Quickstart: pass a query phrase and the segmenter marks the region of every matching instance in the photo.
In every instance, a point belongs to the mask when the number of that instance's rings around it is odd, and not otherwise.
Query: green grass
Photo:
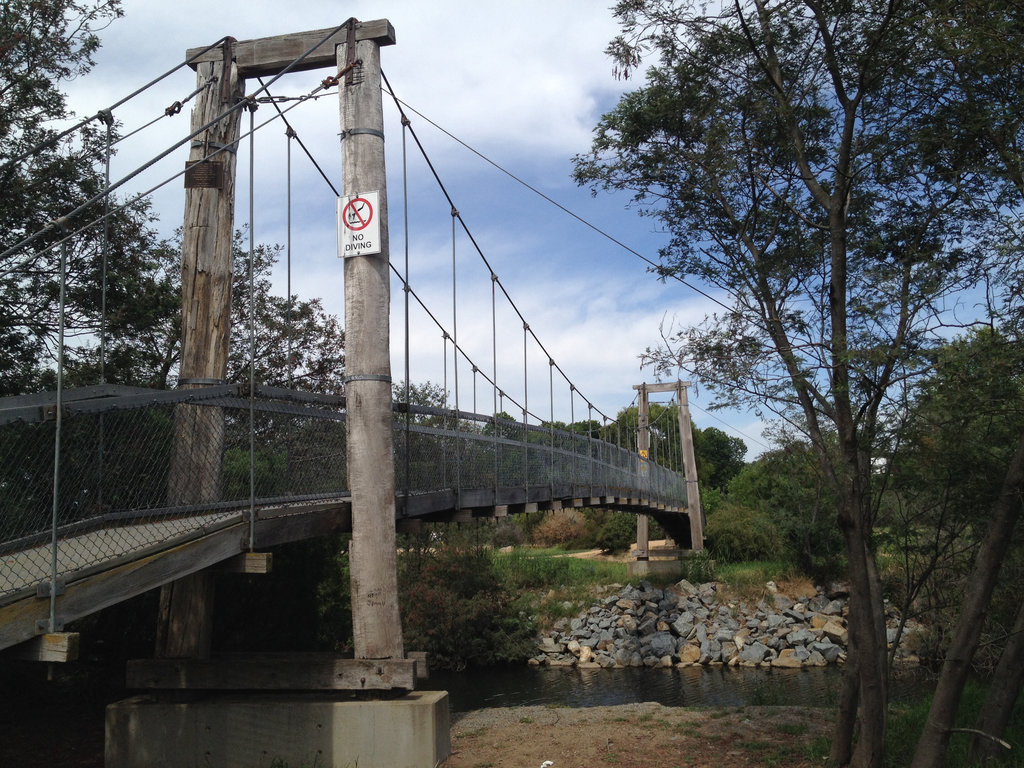
[[[494,552],[493,559],[496,570],[509,587],[521,589],[537,589],[559,585],[564,587],[593,586],[615,582],[624,583],[627,579],[626,563],[599,561],[567,557],[565,550],[535,550],[518,548],[508,552]]]
[[[890,708],[885,759],[885,768],[896,768],[909,764],[926,721],[931,702],[930,697],[914,704]],[[1010,760],[1002,765],[1024,767],[1024,698],[1019,697],[1004,738],[1011,744]],[[978,683],[968,683],[961,697],[955,728],[972,728],[983,703],[986,689]],[[945,763],[946,768],[967,765],[971,734],[955,732],[951,735]]]

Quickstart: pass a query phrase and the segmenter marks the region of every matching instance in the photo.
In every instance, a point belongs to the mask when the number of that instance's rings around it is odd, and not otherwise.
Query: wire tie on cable
[[[114,121],[112,113],[109,109],[102,109],[98,111],[96,116],[99,120],[109,127],[112,126]]]

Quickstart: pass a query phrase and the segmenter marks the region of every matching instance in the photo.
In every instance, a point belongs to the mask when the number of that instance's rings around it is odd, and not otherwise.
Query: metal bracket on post
[[[59,596],[66,593],[66,585],[63,579],[58,579],[53,587],[50,581],[42,581],[37,584],[36,595],[37,599],[46,599],[50,597],[51,593]]]
[[[232,99],[231,67],[234,60],[234,55],[236,39],[232,37],[227,37],[223,44],[223,51],[221,72],[220,79],[220,104],[232,104]]]
[[[353,17],[347,21],[346,60],[345,86],[351,86],[356,82],[355,77],[356,64],[358,60],[356,54],[356,26],[359,22]]]

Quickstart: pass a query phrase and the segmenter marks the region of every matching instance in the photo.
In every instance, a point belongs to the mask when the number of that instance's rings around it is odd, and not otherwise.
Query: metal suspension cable
[[[249,410],[249,552],[255,552],[255,365],[256,347],[255,328],[256,302],[254,272],[255,247],[254,204],[255,142],[254,134],[255,104],[250,102],[249,161],[249,246],[248,271],[249,301]]]
[[[518,316],[521,322],[526,323],[526,319],[494,271],[468,226],[458,213],[453,200],[420,140],[410,123],[410,132],[419,149],[422,156],[444,196],[453,210],[453,215],[457,216],[464,232],[485,266],[491,273],[492,279],[501,290],[509,304]],[[393,89],[385,74],[382,71],[382,78],[387,88],[387,92],[393,99],[403,120],[409,120],[402,107],[402,103],[396,97]],[[552,357],[537,335],[531,331],[531,335],[542,351],[550,358]],[[571,381],[563,369],[556,363],[558,370],[567,381]]]
[[[259,99],[257,101],[274,104],[273,105],[291,133],[291,137],[297,142],[305,154],[324,180],[334,193],[336,197],[341,197],[340,193],[325,172],[298,135],[285,116],[286,112],[298,105],[293,105],[286,110],[282,111],[279,105],[280,102],[290,97],[275,97],[271,96],[268,89],[266,89],[267,97]],[[311,98],[316,98],[312,94],[300,97],[295,97],[300,101]],[[257,77],[258,82],[263,85],[262,79]]]
[[[287,344],[288,386],[292,389],[293,383],[294,363],[292,341],[292,219],[292,181],[291,144],[296,135],[293,129],[285,119],[287,143],[287,160],[286,164],[287,176],[287,237],[286,241],[287,289],[286,316]]]
[[[199,86],[193,91],[182,99],[174,102],[165,109],[161,114],[144,124],[124,135],[117,138],[114,142],[115,145],[124,142],[147,129],[161,120],[175,115],[179,113],[183,106],[204,90],[211,87],[218,82],[218,76],[212,76]]]
[[[52,232],[60,226],[62,222],[68,221],[103,198],[107,196],[144,171],[166,157],[186,143],[236,112],[254,102],[256,95],[263,92],[305,59],[317,48],[346,26],[347,22],[338,27],[291,62],[267,83],[261,86],[252,94],[239,101],[205,124],[114,183],[107,185],[105,189],[46,227],[0,253],[0,259],[20,250],[41,237]],[[175,178],[184,174],[184,169],[145,194],[149,194]],[[329,87],[322,82],[312,93]],[[212,157],[225,149],[221,148],[207,155]],[[269,120],[259,126],[261,128],[272,121]],[[97,222],[93,221],[87,227]],[[257,129],[252,127],[251,132]]]
[[[508,170],[444,128],[407,103],[397,98],[394,93],[389,93],[395,100],[438,130],[510,178],[603,237],[640,259],[660,272],[661,267],[656,262],[627,245],[576,213]],[[683,285],[728,310],[732,310],[721,301],[676,275],[665,275],[672,277]]]
[[[183,168],[142,192],[135,195],[106,213],[80,226],[73,232],[60,239],[48,244],[44,251],[58,246],[71,239],[77,231],[94,226],[107,217],[115,215],[135,204],[171,182],[183,176],[187,171]],[[47,233],[60,228],[70,218],[96,202],[107,193],[111,192],[129,179],[127,177],[112,185],[108,185],[108,189],[65,216],[61,217],[50,225],[0,254],[1,258],[13,253]],[[198,131],[180,141],[171,149],[132,172],[132,178],[154,164],[177,148],[231,113],[232,110],[223,114],[218,118],[211,121]],[[202,162],[211,159],[224,152],[229,151],[228,147],[219,147],[211,150],[198,161]],[[274,116],[257,125],[254,130],[259,131],[279,118]],[[236,109],[245,106],[249,99],[245,98],[236,105]],[[239,136],[238,142],[251,136],[251,131]],[[301,101],[284,109],[285,113],[297,107]],[[12,269],[0,272],[0,275],[6,275],[16,271]]]
[[[41,142],[26,152],[6,162],[0,169],[0,173],[10,167],[55,144],[64,138],[76,132],[94,120],[99,119],[105,121],[104,113],[109,116],[113,111],[147,90],[183,67],[189,64],[210,50],[234,38],[224,36],[214,43],[204,48],[164,73],[107,108],[99,111],[62,132]]]

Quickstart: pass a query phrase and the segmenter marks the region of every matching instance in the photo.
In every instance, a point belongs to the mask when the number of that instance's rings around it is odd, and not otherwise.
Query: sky
[[[613,238],[654,261],[667,236],[653,219],[640,216],[628,197],[580,188],[572,181],[573,156],[587,152],[596,123],[636,81],[617,81],[604,49],[618,31],[607,1],[557,0],[504,3],[476,0],[346,2],[243,0],[161,2],[123,0],[124,16],[103,30],[93,72],[67,85],[72,108],[82,117],[104,109],[183,61],[186,49],[208,45],[227,34],[242,40],[339,26],[351,15],[363,21],[387,18],[396,30],[397,45],[382,48],[382,69],[407,109],[416,135],[482,253],[544,349],[524,340],[523,323],[500,295],[493,305],[490,273],[461,228],[453,239],[451,210],[408,133],[404,175],[402,128],[390,96],[384,101],[391,260],[403,269],[408,250],[410,286],[479,368],[539,418],[549,418],[549,354],[576,387],[576,395],[559,375],[554,382],[554,419],[587,418],[588,406],[611,417],[635,398],[633,386],[656,377],[639,363],[643,351],[660,343],[662,326],[695,324],[716,307],[709,300],[677,282],[659,283],[642,260],[608,238]],[[250,224],[257,243],[288,243],[288,147],[291,143],[291,287],[301,299],[322,298],[326,310],[344,318],[342,263],[337,257],[336,197],[278,119],[255,131],[251,152],[247,139],[240,144],[235,227]],[[342,178],[337,90],[322,98],[280,103],[296,133],[339,190]],[[416,305],[410,315],[410,380],[446,385],[454,401],[454,361],[441,331]],[[164,118],[119,146],[111,168],[115,182],[189,134],[189,103],[177,115]],[[196,88],[195,73],[184,67],[113,112],[123,135],[163,115],[164,109]],[[689,394],[695,424],[719,428],[746,441],[749,459],[764,450],[763,426],[753,414],[707,410],[712,394],[696,381]],[[182,221],[184,194],[180,177],[151,195],[160,231],[169,235]],[[121,196],[147,190],[180,171],[189,152],[184,146],[121,187]],[[404,299],[400,282],[392,281],[392,378],[404,379]],[[277,97],[310,94],[330,70],[284,76],[269,91]],[[473,409],[473,376],[468,362],[459,362],[459,408]],[[594,226],[587,226],[494,167],[493,162]],[[275,291],[285,295],[289,271],[283,257],[274,274]],[[490,392],[478,378],[477,411],[491,412]],[[252,117],[256,127],[275,116],[274,105],[262,104]],[[493,358],[492,315],[497,317],[497,368]],[[408,249],[405,242],[403,210],[408,210]],[[247,94],[260,86],[249,79]],[[456,301],[453,309],[453,259]]]

